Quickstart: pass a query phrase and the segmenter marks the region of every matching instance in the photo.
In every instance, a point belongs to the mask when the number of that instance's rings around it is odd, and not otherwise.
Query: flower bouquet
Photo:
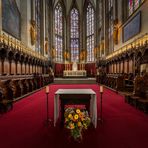
[[[86,130],[90,124],[91,121],[87,111],[85,109],[71,108],[66,108],[65,111],[64,115],[65,119],[65,127],[68,129],[70,129],[71,135],[74,139],[74,140],[79,141],[77,140],[82,140],[82,131]]]

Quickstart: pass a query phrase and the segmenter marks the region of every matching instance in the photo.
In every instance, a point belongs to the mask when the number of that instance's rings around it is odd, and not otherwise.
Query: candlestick
[[[46,93],[49,93],[49,86],[46,86]]]
[[[103,86],[100,86],[100,93],[103,93]]]
[[[102,113],[102,99],[103,91],[103,87],[104,86],[100,85],[100,117],[98,119],[101,123],[102,125],[103,121],[103,119],[102,116],[103,118]]]
[[[47,118],[45,124],[46,126],[50,125],[48,124],[51,123],[52,120],[49,118],[49,107],[48,109],[49,103],[48,105],[49,102],[48,101],[49,87],[50,86],[46,86],[46,100],[47,100],[46,104],[47,114]]]

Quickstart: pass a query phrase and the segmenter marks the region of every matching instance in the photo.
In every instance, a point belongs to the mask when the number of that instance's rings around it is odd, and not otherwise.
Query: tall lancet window
[[[86,19],[87,25],[87,34],[86,39],[87,37],[86,41],[87,39],[87,61],[90,62],[94,61],[94,10],[91,4],[89,2],[87,9]]]
[[[35,16],[36,30],[36,46],[35,44],[36,48],[36,51],[41,52],[41,1],[39,0],[35,0]]]
[[[75,8],[74,7],[71,11],[70,16],[70,23],[71,27],[70,34],[70,38],[71,54],[71,60],[72,62],[76,62],[79,61],[79,46],[80,48],[79,41],[80,43],[79,38],[79,14],[77,9]]]
[[[62,8],[60,3],[59,2],[55,8],[55,16],[54,20],[55,24],[55,44],[54,42],[56,52],[54,53],[56,53],[55,58],[55,60],[61,62],[59,61],[63,61],[63,15]]]

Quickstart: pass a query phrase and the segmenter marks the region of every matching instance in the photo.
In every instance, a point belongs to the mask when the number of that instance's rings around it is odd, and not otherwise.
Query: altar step
[[[54,84],[96,84],[96,78],[55,78],[54,80]]]

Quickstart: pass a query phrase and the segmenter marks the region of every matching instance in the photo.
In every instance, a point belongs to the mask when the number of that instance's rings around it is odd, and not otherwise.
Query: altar
[[[55,92],[54,101],[54,126],[56,126],[56,123],[59,117],[60,112],[61,110],[63,114],[64,105],[65,105],[66,104],[70,104],[68,103],[75,105],[73,104],[78,104],[89,103],[89,111],[91,120],[95,128],[97,127],[97,110],[96,93],[91,89],[59,89]],[[64,101],[64,104],[63,103]]]
[[[65,65],[65,70],[63,72],[63,77],[86,77],[87,75],[86,71],[84,67],[84,64],[80,64],[80,68],[78,71],[78,66],[76,62],[73,62],[72,66],[72,70],[68,68],[68,65]]]
[[[71,70],[64,70],[63,75],[63,77],[86,77],[86,70],[79,70],[75,71]]]

